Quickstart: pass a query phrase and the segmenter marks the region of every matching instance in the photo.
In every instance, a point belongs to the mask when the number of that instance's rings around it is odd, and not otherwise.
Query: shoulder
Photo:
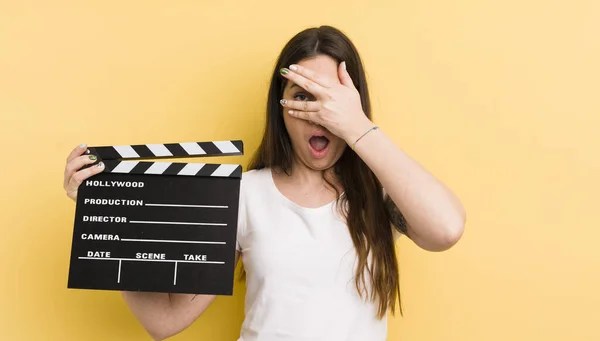
[[[252,187],[264,185],[266,178],[267,173],[268,174],[269,170],[267,167],[262,169],[255,169],[246,171],[242,173],[241,179],[241,183],[243,187]]]
[[[270,171],[267,167],[262,169],[255,169],[243,172],[241,177],[240,188],[240,192],[242,196],[245,196],[263,192],[265,188],[268,183]]]
[[[242,174],[242,182],[251,182],[256,181],[265,174],[268,169],[269,168],[265,168],[261,169],[255,169],[244,171]]]

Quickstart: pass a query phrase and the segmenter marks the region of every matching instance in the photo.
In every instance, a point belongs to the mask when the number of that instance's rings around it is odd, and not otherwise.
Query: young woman
[[[385,341],[387,333],[386,315],[394,310],[399,294],[398,264],[395,254],[395,242],[402,233],[424,250],[443,251],[454,245],[463,233],[466,212],[453,193],[393,143],[386,134],[372,123],[367,84],[361,60],[353,44],[342,32],[327,25],[301,31],[287,43],[280,55],[273,72],[268,97],[265,134],[258,150],[242,178],[237,243],[237,260],[241,258],[246,277],[245,318],[238,341],[325,341]],[[214,300],[214,296],[135,292],[123,292],[124,300],[136,317],[154,339],[161,340],[181,332],[200,316]],[[101,166],[78,170],[85,164],[92,163],[83,146],[73,149],[66,166],[64,187],[69,197],[75,200],[78,187],[85,179],[102,171]]]

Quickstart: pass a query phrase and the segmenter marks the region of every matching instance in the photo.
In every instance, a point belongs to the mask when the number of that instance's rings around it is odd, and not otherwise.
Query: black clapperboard
[[[152,162],[138,159],[243,155],[243,143],[239,140],[90,147],[88,152],[97,156],[99,161],[105,164],[104,171],[83,181],[78,191],[67,288],[202,294],[232,295],[235,269],[235,251],[242,166],[233,164],[186,163],[163,160]]]

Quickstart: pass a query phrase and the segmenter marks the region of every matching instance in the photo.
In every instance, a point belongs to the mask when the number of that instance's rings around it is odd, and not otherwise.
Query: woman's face
[[[302,163],[309,168],[317,170],[324,170],[332,167],[341,156],[347,146],[344,140],[332,134],[323,127],[313,124],[303,119],[295,118],[288,114],[288,109],[283,107],[283,116],[286,127],[292,143],[292,147],[296,155],[297,161]],[[305,59],[297,63],[298,64],[319,73],[330,82],[340,83],[338,75],[338,65],[336,61],[328,56],[320,55],[309,59]],[[287,81],[283,94],[283,99],[301,101],[316,101],[316,98],[305,90],[291,81]]]

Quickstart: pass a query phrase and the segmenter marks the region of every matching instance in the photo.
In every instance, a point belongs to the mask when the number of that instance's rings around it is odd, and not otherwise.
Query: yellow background
[[[465,238],[447,253],[424,253],[405,239],[398,243],[405,316],[389,320],[389,340],[429,341],[532,340],[600,340],[600,225],[598,221],[600,162],[600,1],[563,1],[419,0],[393,1],[127,1],[31,1],[0,2],[0,129],[1,155],[0,340],[149,340],[116,292],[66,290],[74,207],[61,188],[65,158],[72,148],[83,142],[93,145],[194,141],[241,138],[245,141],[247,156],[222,160],[246,164],[260,137],[269,74],[282,45],[301,28],[327,23],[345,30],[358,46],[366,63],[377,123],[402,147],[455,190],[469,211]],[[172,340],[235,340],[243,317],[243,285],[237,284],[235,297],[220,298],[193,326]]]

